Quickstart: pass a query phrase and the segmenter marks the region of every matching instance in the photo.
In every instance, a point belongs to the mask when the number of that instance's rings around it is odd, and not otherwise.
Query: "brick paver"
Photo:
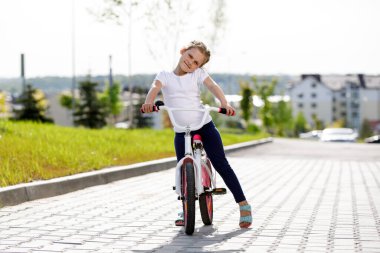
[[[253,207],[253,226],[249,229],[242,230],[238,228],[238,209],[231,194],[214,197],[214,224],[210,226],[203,226],[198,212],[194,236],[186,236],[182,229],[173,225],[180,204],[171,188],[174,181],[174,169],[89,188],[57,197],[34,201],[0,209],[0,252],[179,252],[359,252],[380,252],[380,160],[341,159],[329,159],[287,156],[231,156],[229,160],[240,180],[246,195]],[[218,177],[217,182],[222,186],[222,182]]]

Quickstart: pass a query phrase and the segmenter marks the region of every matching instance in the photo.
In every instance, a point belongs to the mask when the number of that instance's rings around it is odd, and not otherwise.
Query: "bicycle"
[[[199,134],[195,134],[192,138],[191,132],[200,128],[204,125],[206,118],[210,111],[215,111],[223,114],[227,113],[225,108],[221,108],[205,106],[205,109],[170,108],[164,105],[163,101],[157,101],[154,107],[154,111],[158,111],[162,109],[166,110],[174,127],[185,131],[185,155],[177,164],[176,168],[175,185],[173,188],[178,195],[178,200],[182,200],[185,233],[189,235],[193,235],[195,224],[195,206],[196,200],[199,200],[199,204],[202,221],[206,225],[211,225],[213,221],[213,194],[219,195],[226,194],[226,188],[216,188],[216,175],[215,170],[212,166],[203,147],[202,138]],[[205,113],[199,125],[193,126],[188,125],[182,126],[177,123],[173,114],[174,111],[197,111]]]

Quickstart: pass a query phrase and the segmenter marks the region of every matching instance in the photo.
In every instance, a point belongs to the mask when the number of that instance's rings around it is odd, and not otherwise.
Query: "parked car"
[[[299,138],[304,139],[317,139],[315,140],[319,139],[322,132],[322,130],[312,130],[312,131],[304,133],[300,133],[299,136]]]
[[[356,140],[358,136],[357,132],[350,128],[327,128],[322,131],[321,135],[320,140],[326,142],[356,142]]]
[[[366,143],[380,143],[380,135],[376,135],[369,137],[364,140]]]
[[[129,129],[130,128],[130,124],[129,121],[125,121],[123,122],[118,122],[114,124],[115,128],[125,129]]]

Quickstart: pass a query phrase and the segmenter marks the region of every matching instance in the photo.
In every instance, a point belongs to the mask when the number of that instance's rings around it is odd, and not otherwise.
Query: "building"
[[[303,113],[308,123],[312,126],[314,126],[314,122],[313,117],[316,117],[320,120],[325,124],[330,124],[333,120],[333,91],[323,83],[321,81],[320,76],[314,75],[306,76],[305,74],[300,82],[291,88],[290,93],[293,114],[295,118],[299,111]]]
[[[300,80],[292,86],[289,93],[291,98],[294,116],[298,114],[298,112],[302,112],[310,125],[313,126],[313,114],[327,126],[338,120],[344,120],[347,126],[359,130],[364,120],[368,120],[374,127],[374,131],[380,131],[380,127],[375,123],[380,121],[380,76],[350,75],[329,75],[323,76],[312,74],[314,75],[302,75]]]

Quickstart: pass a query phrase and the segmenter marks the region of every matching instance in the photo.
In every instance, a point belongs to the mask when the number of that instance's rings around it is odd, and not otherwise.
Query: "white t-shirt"
[[[178,108],[203,108],[200,97],[200,88],[206,78],[210,76],[208,74],[203,68],[197,68],[194,72],[185,74],[186,75],[180,76],[176,75],[173,71],[163,71],[157,74],[155,80],[159,80],[162,85],[162,91],[165,105],[169,107]],[[182,126],[190,125],[191,126],[195,126],[201,122],[204,112],[188,111],[177,111],[173,113],[176,123]],[[209,123],[212,120],[209,114],[206,119],[205,124]],[[174,132],[185,132],[182,130],[174,128]]]

